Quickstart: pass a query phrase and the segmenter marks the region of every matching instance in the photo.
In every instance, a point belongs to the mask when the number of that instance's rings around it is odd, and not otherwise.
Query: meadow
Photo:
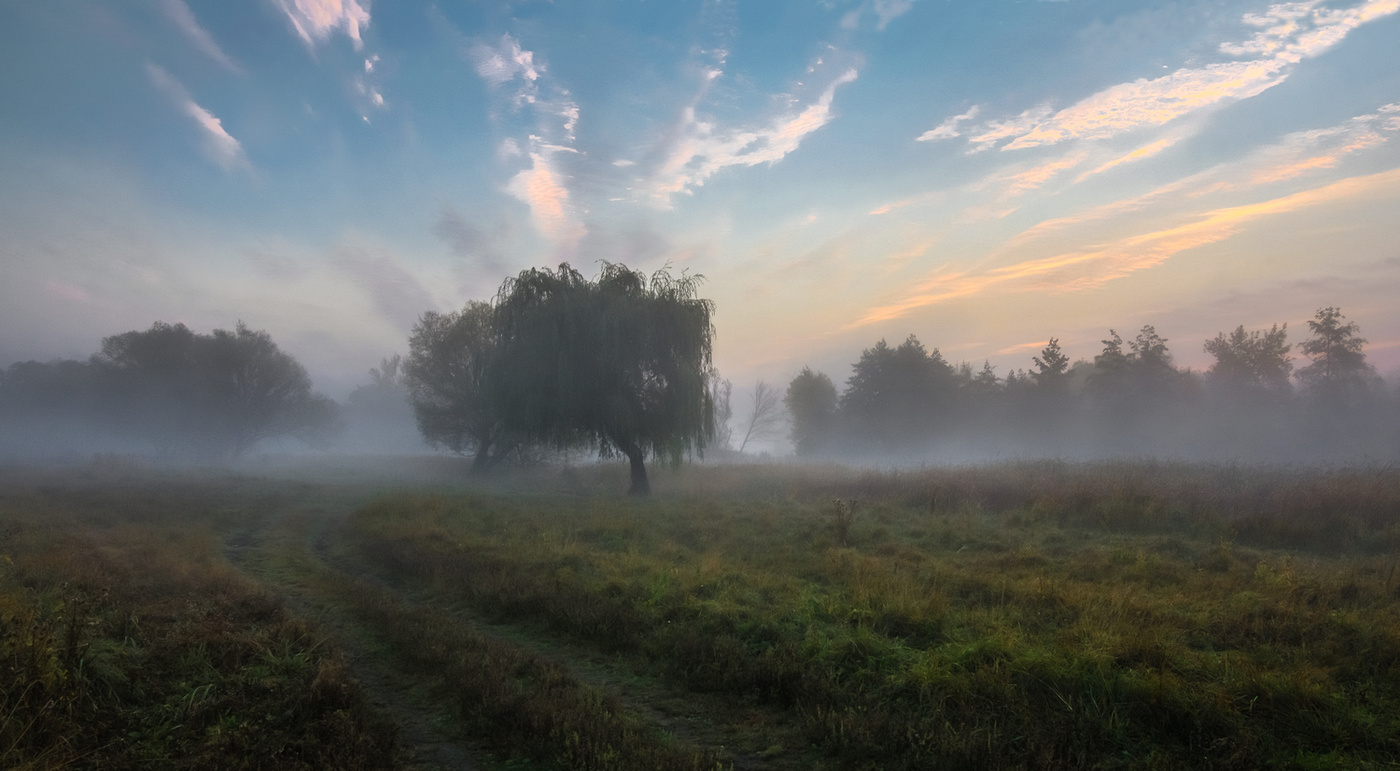
[[[314,466],[175,473],[111,461],[64,469],[9,469],[0,474],[0,767],[106,767],[152,762],[176,766],[582,768],[1383,768],[1400,761],[1400,472],[1386,467],[1322,468],[1170,464],[1025,462],[893,472],[836,467],[688,465],[654,472],[652,499],[624,498],[625,467],[538,468],[467,486],[461,464],[437,458],[382,468]]]

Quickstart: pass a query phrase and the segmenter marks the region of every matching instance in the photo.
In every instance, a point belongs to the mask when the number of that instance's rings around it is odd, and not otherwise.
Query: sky
[[[1361,327],[1370,361],[1385,373],[1400,367],[1400,0],[1058,0],[619,0],[615,2],[450,2],[438,0],[0,0],[0,362],[88,357],[106,336],[164,321],[206,332],[247,322],[306,364],[318,388],[340,399],[386,356],[402,352],[420,314],[491,298],[508,275],[566,261],[592,276],[603,261],[703,275],[702,294],[715,301],[715,365],[741,389],[762,378],[782,386],[805,365],[844,381],[864,347],[913,335],[952,362],[992,363],[1004,377],[1055,337],[1072,358],[1093,358],[1111,327],[1127,338],[1152,323],[1182,366],[1208,367],[1202,343],[1222,331],[1286,323],[1295,344],[1318,308],[1335,305]]]

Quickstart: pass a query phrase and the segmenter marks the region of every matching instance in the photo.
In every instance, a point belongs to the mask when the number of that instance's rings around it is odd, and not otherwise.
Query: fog
[[[1218,362],[1205,372],[1177,369],[1164,340],[1149,326],[1125,342],[1114,333],[1094,361],[1069,362],[1053,341],[1033,359],[1033,368],[999,375],[989,365],[953,364],[912,336],[894,347],[882,340],[863,351],[846,373],[829,374],[803,369],[786,384],[757,383],[737,387],[712,371],[709,392],[716,421],[703,453],[689,452],[690,459],[708,463],[821,461],[880,467],[952,465],[1041,458],[1075,461],[1138,459],[1255,464],[1362,464],[1400,461],[1400,387],[1366,365],[1362,338],[1335,313],[1339,344],[1329,352],[1313,340],[1287,345],[1282,330],[1234,333],[1205,343]],[[265,455],[309,454],[395,456],[470,454],[476,449],[468,438],[452,444],[427,441],[421,431],[400,356],[385,357],[342,404],[311,391],[309,376],[265,335],[242,328],[205,335],[158,323],[148,331],[112,336],[90,360],[19,361],[0,371],[0,458],[12,461],[72,460],[111,454],[174,465],[225,463]],[[565,450],[522,443],[505,464],[576,464],[598,459],[596,445]]]

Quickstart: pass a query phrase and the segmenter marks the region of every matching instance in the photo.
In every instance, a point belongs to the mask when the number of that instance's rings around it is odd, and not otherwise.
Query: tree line
[[[1295,347],[1309,363],[1296,370],[1286,324],[1249,332],[1242,326],[1203,342],[1203,350],[1215,360],[1204,373],[1176,368],[1166,340],[1149,324],[1127,341],[1112,329],[1093,360],[1072,362],[1053,337],[1033,360],[1030,370],[1016,369],[999,378],[992,366],[953,365],[912,335],[895,347],[883,340],[864,350],[840,394],[830,376],[805,368],[788,384],[784,401],[789,413],[792,444],[798,457],[845,456],[890,457],[922,452],[962,458],[1031,454],[1067,457],[1160,454],[1194,457],[1287,460],[1332,457],[1382,457],[1400,453],[1400,403],[1366,360],[1360,328],[1334,307],[1325,307],[1308,322],[1310,337]]]
[[[99,351],[85,361],[19,362],[0,372],[0,448],[29,454],[144,449],[164,457],[215,460],[239,457],[264,440],[290,436],[315,446],[327,446],[337,427],[336,405],[331,399],[313,391],[305,367],[279,348],[269,335],[238,323],[234,329],[198,335],[183,324],[154,323],[149,330],[128,332],[103,338]]]
[[[675,461],[702,452],[716,433],[711,390],[712,303],[698,296],[698,277],[662,270],[649,274],[605,262],[598,276],[590,280],[568,265],[527,270],[505,281],[492,302],[472,302],[452,313],[425,312],[412,331],[407,360],[395,356],[370,371],[372,382],[353,391],[344,409],[313,390],[305,369],[263,333],[242,325],[201,336],[183,325],[157,322],[150,329],[109,336],[87,361],[21,362],[0,373],[0,449],[29,453],[125,451],[138,447],[167,458],[234,459],[269,439],[293,438],[324,447],[351,417],[384,430],[409,407],[424,441],[473,457],[474,471],[578,447],[629,461],[632,493],[648,494],[647,458]]]
[[[632,493],[648,493],[647,459],[678,461],[717,447],[742,451],[778,437],[785,422],[798,457],[864,458],[901,462],[1036,455],[1079,456],[1164,455],[1268,460],[1392,457],[1400,451],[1400,404],[1366,360],[1360,329],[1336,308],[1321,308],[1309,323],[1309,339],[1292,345],[1286,324],[1249,332],[1242,326],[1202,343],[1215,362],[1204,373],[1176,368],[1167,341],[1149,324],[1127,341],[1112,329],[1094,359],[1072,362],[1053,337],[1025,369],[999,376],[991,365],[952,364],[912,335],[896,346],[882,340],[862,352],[841,392],[828,375],[805,368],[782,391],[759,380],[745,409],[731,409],[732,386],[711,365],[713,304],[698,295],[698,277],[661,270],[651,275],[606,262],[592,280],[568,265],[524,271],[504,281],[495,297],[446,313],[426,311],[412,330],[407,358],[386,358],[342,406],[313,391],[306,369],[262,332],[239,325],[205,335],[166,323],[107,337],[88,361],[19,362],[0,372],[0,451],[34,454],[143,450],[158,456],[206,461],[238,458],[265,441],[291,438],[321,448],[357,429],[379,449],[397,431],[402,451],[427,444],[470,456],[475,472],[579,449],[628,460]],[[1308,362],[1295,370],[1295,351]]]

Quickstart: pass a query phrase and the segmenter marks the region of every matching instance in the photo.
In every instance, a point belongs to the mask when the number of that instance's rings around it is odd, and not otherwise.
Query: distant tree
[[[91,363],[103,371],[105,410],[114,426],[127,437],[146,441],[161,455],[171,454],[177,446],[190,443],[208,406],[201,404],[197,335],[183,324],[172,324],[156,321],[149,330],[128,332],[103,338],[99,352],[92,357]]]
[[[710,389],[713,304],[697,296],[698,277],[674,277],[665,268],[649,276],[621,265],[605,262],[598,278],[591,282],[565,263],[557,269],[528,269],[503,284],[496,301],[496,319],[501,340],[500,391],[506,425],[530,438],[562,446],[595,443],[602,454],[620,453],[629,459],[632,495],[651,492],[644,462],[648,454],[678,463],[687,451],[701,452],[714,433],[714,420]]]
[[[829,449],[833,441],[837,419],[838,396],[833,383],[827,375],[806,367],[789,383],[784,399],[791,421],[791,438],[797,456],[809,457],[821,454]]]
[[[911,335],[897,348],[890,348],[884,339],[862,353],[841,399],[841,412],[855,433],[867,442],[882,445],[888,449],[929,439],[942,418],[946,416],[955,386],[956,372],[935,349],[930,353],[915,336]]]
[[[1110,328],[1110,337],[1101,341],[1104,346],[1102,352],[1094,357],[1093,364],[1094,369],[1088,378],[1088,387],[1100,401],[1111,400],[1125,389],[1131,372],[1132,361],[1123,350],[1123,341],[1119,334]]]
[[[1215,357],[1215,362],[1206,373],[1207,383],[1227,393],[1243,395],[1265,392],[1284,394],[1290,390],[1289,375],[1293,367],[1288,353],[1291,347],[1286,341],[1286,323],[1281,327],[1276,324],[1267,331],[1246,331],[1242,325],[1228,335],[1222,333],[1204,343],[1204,351]]]
[[[983,367],[967,379],[967,391],[977,397],[986,397],[999,392],[1002,387],[1002,383],[995,373],[995,369],[988,361],[984,360]],[[969,372],[971,372],[971,366],[965,364]]]
[[[1172,364],[1172,358],[1166,345],[1167,341],[1158,334],[1152,325],[1144,325],[1130,346],[1132,352],[1129,358],[1134,369],[1151,377],[1161,376],[1165,377],[1176,372]]]
[[[313,392],[306,368],[281,350],[265,331],[252,331],[239,321],[234,331],[216,330],[210,335],[197,335],[181,324],[155,323],[150,330],[129,332],[105,338],[92,363],[108,372],[108,400],[132,435],[142,436],[166,453],[178,448],[209,457],[239,457],[263,440],[290,436],[314,445],[324,445],[338,425],[334,401]]]
[[[415,326],[409,342],[410,352],[402,374],[420,433],[429,444],[473,456],[472,472],[481,474],[495,466],[519,448],[521,437],[506,426],[501,401],[499,376],[500,342],[494,308],[488,303],[472,301],[460,310],[448,313],[425,312]],[[378,374],[381,381],[392,378],[392,371],[386,366]]]
[[[713,438],[712,445],[717,448],[725,450],[731,449],[733,430],[729,422],[733,419],[732,398],[732,383],[727,379],[720,378],[718,371],[712,371],[710,378],[710,396],[713,407]]]
[[[760,379],[755,385],[750,409],[745,415],[743,435],[738,451],[742,453],[750,442],[760,442],[777,437],[781,433],[782,415],[780,408],[780,395],[777,389]]]
[[[369,382],[358,385],[348,396],[342,414],[346,427],[344,438],[352,448],[380,452],[409,451],[422,449],[425,441],[416,424],[415,414],[401,356],[395,354],[381,360],[380,366],[368,369]]]
[[[1047,391],[1064,392],[1067,387],[1067,373],[1070,363],[1068,356],[1063,353],[1056,338],[1051,337],[1046,346],[1038,357],[1033,357],[1033,362],[1036,368],[1030,375],[1038,387]]]
[[[1035,387],[1035,382],[1033,378],[1034,373],[1030,373],[1020,369],[1014,369],[1008,373],[1003,383],[1003,390],[1009,395],[1022,395]]]
[[[0,372],[0,451],[28,455],[63,451],[75,447],[99,448],[113,443],[107,430],[112,420],[111,411],[103,394],[102,373],[93,365],[85,361],[58,360],[49,362],[28,361],[15,363]]]
[[[1300,351],[1311,359],[1311,364],[1298,371],[1298,378],[1313,395],[1327,402],[1340,405],[1350,403],[1367,391],[1375,370],[1366,362],[1363,347],[1367,341],[1359,336],[1359,327],[1355,322],[1342,323],[1345,318],[1337,307],[1320,308],[1313,319],[1307,322],[1314,337],[1300,344]]]
[[[263,440],[291,436],[313,446],[324,447],[338,427],[335,403],[327,397],[313,392],[309,375],[303,366],[292,357],[280,350],[267,332],[249,330],[240,320],[234,331],[216,330],[201,344],[206,352],[204,376],[209,393],[215,404],[215,414],[222,417],[221,439],[234,457],[240,456]]]

